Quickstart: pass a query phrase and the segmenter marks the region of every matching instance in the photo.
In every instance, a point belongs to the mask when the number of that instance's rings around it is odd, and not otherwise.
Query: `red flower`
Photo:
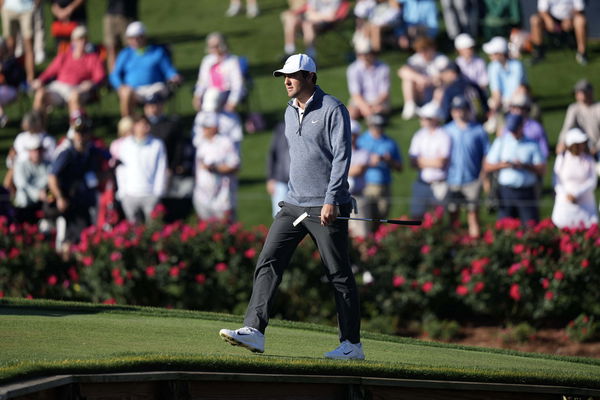
[[[114,281],[115,285],[119,286],[123,286],[124,282],[124,278],[120,276],[116,277],[114,277]]]
[[[584,315],[582,319],[584,323],[588,323],[589,321],[589,317],[590,316]]]
[[[121,277],[121,270],[118,268],[113,268],[111,272],[113,278]]]
[[[205,274],[201,273],[195,276],[195,279],[198,284],[202,285],[206,282],[206,278]]]
[[[372,246],[368,249],[367,250],[367,254],[370,258],[371,257],[375,256],[378,252],[378,250],[376,246]]]
[[[110,260],[113,262],[114,262],[118,261],[122,259],[122,254],[119,252],[112,252],[110,256]]]
[[[581,261],[581,267],[584,268],[584,269],[589,267],[589,260],[587,259],[585,259]]]
[[[223,237],[223,235],[221,233],[217,232],[212,235],[212,238],[213,242],[217,242],[217,243],[222,241]]]
[[[393,286],[395,287],[399,287],[403,285],[406,281],[406,280],[403,276],[399,275],[395,275],[393,278]]]
[[[464,296],[468,294],[469,291],[467,287],[463,285],[458,285],[456,289],[456,293],[460,296]]]
[[[93,263],[93,258],[90,256],[85,256],[87,257],[83,257],[82,260],[83,265],[87,267],[91,266]]]
[[[430,253],[431,249],[429,245],[423,245],[420,250],[421,254],[426,254]]]
[[[476,293],[480,293],[485,287],[485,283],[483,282],[477,282],[474,286],[473,291]]]
[[[228,249],[228,253],[231,255],[235,255],[237,253],[237,249],[235,247],[231,246]]]
[[[67,272],[68,272],[69,277],[75,282],[77,282],[79,279],[79,275],[76,268],[73,266],[69,268]]]
[[[545,299],[549,301],[553,300],[554,296],[554,293],[550,291],[547,291],[544,296]]]
[[[525,251],[525,245],[521,244],[515,244],[513,247],[513,253],[517,254],[521,254],[522,253]]]
[[[550,286],[550,282],[547,278],[543,278],[541,282],[542,287],[545,289],[546,289]]]
[[[11,249],[8,254],[8,258],[11,259],[13,259],[19,256],[20,254],[20,250],[16,248],[11,248]]]
[[[166,252],[162,251],[159,251],[158,254],[158,258],[159,262],[163,263],[168,261],[169,257],[169,256]]]
[[[156,267],[154,266],[148,266],[147,268],[146,266],[145,272],[148,278],[149,277],[154,277],[156,274]]]
[[[218,272],[223,272],[227,270],[228,268],[227,264],[220,262],[215,265],[215,271]]]
[[[0,298],[3,298],[4,296],[4,292],[2,291],[0,291]]]
[[[166,213],[166,208],[163,204],[159,203],[155,206],[155,207],[151,214],[151,218],[153,219],[160,218]]]
[[[521,263],[516,263],[512,265],[511,265],[508,270],[508,275],[511,276],[515,274],[520,270],[522,266]]]
[[[116,304],[116,300],[114,298],[110,298],[108,299],[104,301],[103,300],[103,304],[107,304],[112,305]]]
[[[471,263],[472,274],[483,274],[484,272],[484,268],[489,264],[490,260],[489,258],[485,257],[480,259],[474,260]]]
[[[249,248],[244,252],[244,256],[247,258],[252,259],[254,258],[256,254],[256,250],[253,248]]]
[[[521,298],[520,286],[517,284],[515,283],[511,285],[509,294],[511,298],[516,301],[519,301]]]
[[[433,283],[430,281],[428,281],[422,284],[421,288],[424,293],[427,293],[431,291],[433,287]]]
[[[563,280],[565,276],[563,272],[559,270],[554,273],[554,279],[558,281],[559,281]]]
[[[158,232],[154,232],[151,237],[151,241],[153,242],[157,242],[159,241],[161,236],[160,233],[161,232],[156,231]]]
[[[52,275],[48,277],[47,282],[50,286],[55,286],[58,280],[56,276],[54,275]]]
[[[169,275],[172,277],[178,277],[180,272],[180,268],[177,266],[172,266],[169,271]]]
[[[494,240],[494,236],[492,231],[488,229],[484,234],[483,237],[484,242],[487,244],[492,244]]]
[[[436,276],[440,276],[441,274],[441,269],[439,268],[434,268],[432,271],[433,275]]]

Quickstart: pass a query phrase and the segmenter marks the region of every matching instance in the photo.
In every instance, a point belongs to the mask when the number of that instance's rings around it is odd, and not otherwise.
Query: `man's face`
[[[144,36],[131,36],[133,37],[128,37],[127,40],[128,45],[134,49],[137,49],[143,47],[145,43],[145,39]]]
[[[420,123],[422,128],[431,129],[433,129],[437,127],[438,126],[438,122],[437,119],[433,118],[427,118],[421,117],[420,119]]]
[[[85,36],[83,37],[77,38],[72,40],[71,42],[73,46],[73,47],[76,51],[80,51],[84,49],[87,42],[87,38]]]
[[[577,90],[575,94],[576,101],[580,103],[589,103],[593,102],[593,91],[589,90]]]
[[[451,110],[451,114],[452,118],[456,121],[465,121],[467,116],[467,110],[463,108],[452,108]]]
[[[288,97],[293,98],[297,97],[301,93],[307,90],[311,84],[310,80],[311,76],[309,75],[305,78],[302,72],[303,71],[299,71],[291,74],[286,74],[284,77],[284,82]]]
[[[150,131],[150,126],[148,122],[144,119],[141,119],[134,124],[134,128],[133,132],[135,137],[139,139],[144,138],[147,136]]]
[[[474,48],[462,48],[464,49],[459,49],[457,50],[458,54],[464,58],[469,59],[470,59],[473,57],[474,53]]]
[[[164,106],[160,103],[146,103],[144,106],[144,114],[148,117],[154,117],[162,115],[163,107]]]
[[[39,164],[42,160],[43,148],[39,147],[41,148],[34,149],[30,149],[29,152],[29,158],[31,162],[35,164]]]
[[[218,127],[214,126],[215,127],[205,127],[203,128],[203,132],[204,138],[209,139],[210,139],[216,136],[218,132]]]

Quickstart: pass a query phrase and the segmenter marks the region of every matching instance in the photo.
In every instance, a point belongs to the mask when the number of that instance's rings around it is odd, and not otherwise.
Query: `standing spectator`
[[[507,109],[513,95],[521,91],[525,90],[524,86],[527,82],[527,77],[522,61],[509,58],[508,51],[508,44],[506,39],[502,37],[495,37],[483,45],[484,52],[489,55],[491,61],[488,67],[488,72],[491,98],[490,101],[490,108],[495,112],[503,109]]]
[[[19,222],[37,223],[39,218],[38,214],[42,209],[42,203],[46,201],[48,175],[50,163],[43,158],[43,147],[41,137],[31,136],[25,145],[29,153],[27,160],[20,160],[15,163],[14,180],[16,191],[14,202],[16,209],[16,215]]]
[[[572,128],[579,127],[588,137],[588,141],[590,153],[597,158],[600,156],[600,102],[595,102],[594,97],[594,89],[591,83],[584,78],[576,83],[574,87],[574,93],[576,102],[569,105],[558,140],[557,153],[562,153],[565,149],[564,143],[566,132]]]
[[[24,52],[26,77],[28,82],[32,82],[35,74],[34,65],[33,38],[33,15],[35,7],[39,4],[40,0],[0,0],[1,13],[2,19],[3,35],[6,39],[10,54],[14,54],[16,44],[17,36],[20,35],[23,45]]]
[[[244,95],[244,82],[240,62],[237,56],[230,54],[225,37],[221,33],[215,32],[208,35],[206,42],[206,52],[208,53],[203,59],[201,63],[193,98],[194,106],[198,111],[202,110],[212,112],[219,111],[223,109],[228,112],[235,112],[236,108]]]
[[[271,198],[272,206],[272,213],[274,218],[281,208],[279,205],[280,202],[285,200],[288,191],[289,171],[290,158],[288,142],[285,136],[285,124],[281,122],[276,125],[274,130],[268,155],[267,162],[267,179],[266,188]]]
[[[537,143],[544,159],[547,159],[549,154],[549,146],[546,131],[540,122],[530,117],[532,102],[529,96],[523,93],[518,93],[511,99],[509,107],[509,113],[520,115],[524,118],[523,127],[523,133],[524,137],[534,141]],[[500,135],[508,133],[506,127],[501,131]]]
[[[120,156],[123,143],[125,139],[133,134],[133,127],[134,123],[133,118],[127,116],[120,119],[117,126],[117,139],[113,140],[109,148],[111,158],[110,165],[114,170],[116,185],[116,191],[115,198],[120,203],[122,196],[118,186],[119,182],[125,182],[125,178],[123,174],[123,167],[120,161]]]
[[[350,65],[347,70],[347,76],[348,86],[351,97],[350,103],[348,108],[351,119],[356,120],[362,117],[367,118],[374,114],[387,114],[390,110],[390,79],[389,74],[390,70],[388,65],[377,59],[376,54],[371,47],[368,42],[356,43],[355,49],[357,60]]]
[[[453,225],[459,220],[459,206],[466,206],[469,235],[474,238],[480,237],[480,229],[478,213],[481,188],[481,181],[480,177],[482,170],[483,160],[489,148],[488,136],[481,124],[474,122],[468,118],[469,114],[469,105],[464,97],[457,96],[452,99],[451,106],[452,121],[443,127],[444,131],[451,137],[451,152],[447,178],[448,188],[447,208],[450,214],[450,218]]]
[[[481,20],[481,29],[483,34],[484,40],[489,40],[495,36],[508,37],[512,28],[520,26],[521,21],[519,0],[482,0],[483,12],[483,17]]]
[[[598,213],[594,193],[597,183],[597,179],[595,167],[595,160],[589,155],[587,144],[588,136],[578,128],[572,128],[565,134],[565,146],[567,150],[557,156],[554,166],[555,184],[554,188],[556,193],[555,202],[552,214],[552,220],[557,227],[562,228],[567,227],[572,228],[587,227],[598,222]]]
[[[523,224],[533,221],[537,222],[539,218],[539,211],[537,201],[536,186],[545,170],[545,161],[537,143],[524,137],[523,132],[523,126],[524,120],[522,116],[509,113],[506,117],[506,129],[511,133],[499,137],[494,141],[484,163],[484,171],[488,174],[499,170],[498,179],[500,200],[499,205],[498,219],[510,217],[520,219]]]
[[[482,89],[476,84],[472,82],[462,74],[460,69],[456,63],[451,61],[447,65],[442,71],[440,75],[441,81],[441,86],[435,96],[439,103],[444,121],[448,121],[451,117],[451,100],[457,96],[464,98],[467,102],[469,107],[468,114],[468,120],[484,120],[488,110],[486,96]]]
[[[243,139],[243,131],[241,122],[237,113],[219,112],[198,112],[195,118],[192,132],[193,134],[192,140],[195,146],[197,141],[201,141],[204,135],[204,119],[213,117],[213,113],[217,115],[218,134],[227,137],[232,141],[237,152],[241,155],[241,142]]]
[[[8,117],[5,112],[4,107],[12,102],[17,98],[19,86],[24,83],[26,78],[24,69],[15,57],[11,53],[4,38],[0,37],[0,128],[4,128],[8,122]]]
[[[413,41],[422,36],[433,39],[437,36],[438,30],[438,12],[437,5],[435,0],[398,0],[402,5],[403,19],[404,25],[398,31],[399,39],[398,43],[401,48],[408,49]]]
[[[249,18],[254,18],[258,16],[260,12],[258,5],[258,0],[246,0],[246,13]],[[235,16],[239,14],[242,8],[242,0],[230,0],[229,6],[225,14],[227,17],[231,17]]]
[[[361,127],[359,123],[355,121],[351,121],[352,147],[352,156],[348,176],[349,190],[351,195],[356,201],[356,206],[359,217],[362,214],[366,206],[366,200],[364,196],[364,190],[366,185],[365,174],[368,167],[369,157],[370,153],[366,150],[358,148],[357,141],[361,133]],[[354,237],[365,237],[369,232],[369,227],[367,221],[349,220],[348,225],[350,235]]]
[[[141,22],[135,21],[128,25],[126,32],[128,46],[119,53],[113,70],[109,77],[111,85],[118,90],[121,116],[131,115],[136,104],[145,100],[157,94],[167,97],[170,93],[168,84],[177,84],[181,82],[181,78],[171,62],[170,56],[164,47],[156,45],[148,45],[146,38],[146,28]]]
[[[421,218],[427,210],[433,207],[443,205],[446,197],[448,187],[446,181],[448,164],[451,151],[451,138],[440,126],[442,119],[441,111],[435,103],[431,102],[419,109],[418,114],[420,118],[421,129],[416,132],[412,138],[409,150],[411,165],[418,170],[417,180],[413,183],[410,211],[412,217]]]
[[[54,19],[51,28],[52,35],[56,38],[58,50],[59,53],[68,48],[68,42],[73,31],[78,25],[87,25],[87,19],[86,4],[85,0],[51,0],[51,5],[50,9]]]
[[[203,139],[197,142],[196,155],[196,184],[194,192],[194,205],[200,219],[220,219],[230,222],[234,221],[237,201],[237,179],[236,174],[240,166],[240,159],[232,141],[226,136],[218,135],[218,116],[213,113],[203,119]]]
[[[450,39],[454,40],[461,34],[476,35],[478,30],[479,10],[479,0],[441,0],[441,6],[443,11],[443,15],[447,33]]]
[[[92,219],[97,203],[98,188],[99,182],[98,174],[100,170],[101,161],[106,158],[105,154],[91,143],[91,122],[84,117],[78,117],[71,121],[72,137],[67,140],[71,143],[61,151],[51,165],[48,180],[48,186],[56,202],[56,206],[61,215],[57,221],[56,248],[66,258],[69,254],[70,245],[79,241],[81,231],[86,227],[92,224]]]
[[[402,114],[402,118],[406,120],[413,118],[415,115],[419,104],[427,103],[432,99],[435,88],[440,86],[440,75],[441,71],[449,62],[448,58],[444,55],[436,51],[435,43],[432,39],[425,37],[418,37],[414,44],[414,48],[416,53],[409,57],[406,64],[398,70],[398,75],[402,81],[402,90],[404,101],[404,105]]]
[[[27,148],[27,143],[31,141],[31,138],[40,138],[44,151],[42,153],[45,161],[52,161],[56,145],[56,140],[46,132],[43,115],[35,111],[26,113],[22,120],[22,132],[17,135],[14,141],[13,146],[15,153],[15,161],[26,161],[29,157],[29,152]]]
[[[141,223],[149,221],[152,212],[165,190],[167,166],[167,156],[163,142],[150,134],[151,126],[146,116],[134,118],[133,134],[124,138],[119,150],[120,171],[117,177],[121,179],[117,182],[119,189],[122,207],[126,217],[131,223]]]
[[[391,193],[392,171],[402,171],[402,160],[399,148],[396,142],[384,133],[385,119],[382,115],[374,114],[367,119],[368,130],[362,135],[358,139],[356,143],[359,149],[367,151],[369,155],[367,166],[364,177],[366,186],[363,191],[364,200],[363,209],[358,211],[366,218],[379,219],[386,219],[389,213]],[[377,224],[371,224],[370,226],[373,232],[378,228]]]
[[[87,29],[83,26],[79,26],[71,33],[71,48],[57,55],[44,72],[32,83],[32,87],[36,90],[33,107],[37,111],[45,113],[49,105],[60,106],[67,104],[71,115],[80,112],[83,104],[93,98],[97,90],[104,81],[106,74],[102,61],[98,53],[87,49]]]
[[[282,19],[284,27],[284,50],[286,55],[290,55],[296,52],[296,48],[295,41],[298,30],[302,30],[306,53],[311,57],[316,56],[315,42],[317,28],[336,21],[337,12],[341,4],[341,0],[307,0],[306,6],[299,9],[292,9],[285,11],[282,15]]]
[[[124,46],[127,40],[125,35],[128,25],[134,21],[138,20],[138,0],[107,0],[107,5],[105,14],[103,20],[103,41],[107,54],[107,65],[110,72],[113,70],[118,50]]]
[[[538,13],[534,14],[530,17],[531,31],[531,40],[534,47],[532,62],[536,63],[540,61],[544,58],[544,49],[543,44],[544,36],[544,32],[555,34],[574,31],[577,44],[576,60],[579,64],[583,65],[587,64],[587,56],[586,52],[587,42],[587,20],[584,13],[585,9],[585,0],[538,0]]]
[[[459,55],[458,56],[455,61],[458,65],[463,75],[476,84],[484,90],[487,90],[489,82],[486,64],[483,59],[476,55],[475,50],[475,41],[468,33],[460,33],[454,41],[455,48]]]

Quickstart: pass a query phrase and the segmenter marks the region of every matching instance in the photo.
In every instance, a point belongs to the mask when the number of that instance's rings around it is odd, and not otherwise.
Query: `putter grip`
[[[414,226],[418,226],[422,224],[422,221],[418,220],[385,220],[385,222],[392,224],[403,225]]]

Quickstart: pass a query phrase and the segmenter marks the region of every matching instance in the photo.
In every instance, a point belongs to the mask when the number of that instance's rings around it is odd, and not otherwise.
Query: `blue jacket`
[[[135,88],[159,82],[164,82],[176,75],[177,73],[171,62],[170,58],[164,47],[155,45],[148,45],[143,50],[127,47],[120,52],[116,60],[114,69],[109,78],[111,84],[114,88],[118,88],[124,84]]]

